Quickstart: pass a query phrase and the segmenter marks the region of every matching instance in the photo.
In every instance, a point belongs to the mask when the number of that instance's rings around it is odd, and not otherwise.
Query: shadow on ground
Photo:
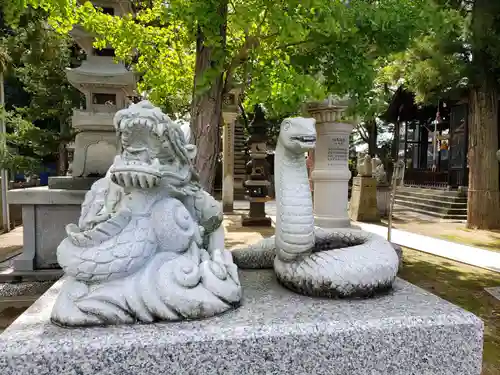
[[[236,211],[234,215],[225,215],[224,225],[226,233],[226,240],[225,238],[226,249],[230,249],[247,246],[257,242],[263,238],[274,235],[274,227],[243,227],[241,224],[241,215],[247,213],[244,211],[240,212]]]
[[[29,306],[23,307],[10,306],[2,310],[0,310],[0,333],[11,324],[12,324],[14,320],[24,312]]]

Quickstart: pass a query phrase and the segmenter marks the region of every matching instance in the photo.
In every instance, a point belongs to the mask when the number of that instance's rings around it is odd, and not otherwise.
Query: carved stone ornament
[[[358,176],[361,177],[372,177],[372,160],[370,156],[371,155],[365,155],[364,158],[360,152],[358,155],[357,164],[357,168]]]
[[[371,160],[372,166],[372,175],[376,180],[378,185],[388,185],[387,174],[383,165],[381,159],[376,156]]]
[[[57,249],[58,261],[65,273],[64,284],[53,309],[51,318],[54,323],[65,326],[102,325],[206,318],[222,313],[240,304],[241,287],[231,253],[224,248],[223,216],[221,206],[214,198],[202,189],[192,163],[197,147],[188,143],[180,126],[146,100],[115,113],[114,123],[122,148],[105,177],[97,181],[86,195],[78,224],[69,224],[66,229],[67,235]]]
[[[242,268],[273,268],[279,281],[288,288],[304,295],[328,297],[367,297],[390,289],[398,271],[399,259],[392,245],[382,237],[356,229],[326,229],[314,226],[313,206],[304,153],[314,148],[316,140],[315,120],[308,118],[290,118],[282,122],[275,152],[276,220],[276,231],[274,236],[246,248],[237,249],[232,251],[236,264]]]

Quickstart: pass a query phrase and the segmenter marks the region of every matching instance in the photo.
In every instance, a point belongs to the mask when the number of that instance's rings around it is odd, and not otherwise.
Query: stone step
[[[467,220],[467,209],[449,209],[441,207],[438,207],[426,204],[413,202],[403,201],[396,199],[395,203],[399,208],[403,208],[410,211],[419,213],[443,219],[458,220]]]
[[[467,210],[467,201],[463,201],[445,200],[441,199],[438,197],[431,196],[429,197],[413,196],[401,194],[396,194],[396,199],[404,202],[413,203],[425,204],[430,206],[451,209],[460,209]]]
[[[400,194],[408,196],[414,196],[427,198],[431,196],[434,197],[439,197],[439,199],[448,200],[456,199],[461,200],[467,200],[467,196],[462,193],[458,191],[452,191],[436,189],[424,188],[403,187],[399,187],[396,194]]]
[[[397,209],[399,214],[406,212],[414,213],[419,214],[426,216],[443,220],[458,221],[463,222],[467,220],[467,216],[465,215],[444,215],[438,214],[434,212],[405,206],[402,206],[398,204],[394,205],[396,211]]]

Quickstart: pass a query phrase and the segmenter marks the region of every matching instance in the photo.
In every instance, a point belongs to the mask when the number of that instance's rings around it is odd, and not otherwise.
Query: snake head
[[[288,118],[283,121],[280,127],[279,141],[288,151],[295,153],[302,153],[314,148],[316,144],[316,138],[315,119],[311,118],[296,117],[294,118]]]

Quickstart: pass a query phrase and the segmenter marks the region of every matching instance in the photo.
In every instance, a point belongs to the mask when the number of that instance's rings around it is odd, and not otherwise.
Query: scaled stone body
[[[188,144],[180,127],[146,100],[116,113],[115,126],[121,141],[122,151],[115,159],[106,176],[96,182],[86,196],[78,225],[67,225],[67,236],[57,249],[58,261],[66,275],[66,281],[52,311],[52,322],[68,326],[113,324],[167,320],[197,319],[219,314],[240,304],[241,290],[236,267],[229,252],[224,249],[223,217],[220,204],[199,186],[192,162],[196,152],[195,146]]]
[[[274,238],[266,239],[247,248],[233,250],[234,262],[241,268],[273,268],[279,281],[285,286],[299,293],[312,296],[333,297],[364,297],[373,295],[377,292],[390,289],[398,271],[399,259],[391,244],[380,236],[353,229],[325,229],[314,226],[313,206],[304,153],[315,147],[316,137],[315,120],[306,118],[294,118],[284,120],[281,127],[275,154],[275,177],[277,212],[276,217],[276,233]],[[362,174],[368,173],[367,168],[371,169],[371,159],[364,159]]]

